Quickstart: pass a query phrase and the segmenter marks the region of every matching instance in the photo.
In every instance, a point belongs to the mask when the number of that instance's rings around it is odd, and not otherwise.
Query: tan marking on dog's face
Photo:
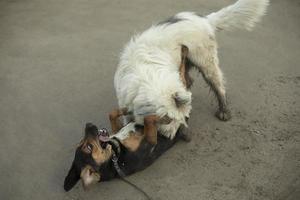
[[[125,139],[120,142],[125,146],[125,147],[129,149],[129,151],[136,151],[140,145],[141,142],[144,137],[144,134],[143,134],[136,132],[131,132],[129,136]]]
[[[92,138],[88,138],[84,140],[82,145],[81,148],[82,151],[88,154],[91,154],[95,162],[99,165],[102,163],[103,163],[109,159],[111,157],[112,153],[112,148],[110,144],[107,144],[106,148],[104,150],[100,145],[100,144],[99,140],[96,140]]]

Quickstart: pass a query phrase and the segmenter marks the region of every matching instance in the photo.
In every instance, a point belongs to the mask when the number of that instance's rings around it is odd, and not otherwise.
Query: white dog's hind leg
[[[216,96],[218,101],[219,107],[218,111],[216,113],[216,117],[217,117],[221,120],[226,121],[230,119],[231,117],[230,111],[227,106],[226,93],[224,84],[223,75],[221,70],[219,67],[219,60],[218,60],[216,43],[212,40],[208,47],[203,48],[197,47],[195,47],[197,48],[192,50],[191,49],[189,58],[195,66],[202,74],[205,80],[211,88]]]
[[[214,92],[217,98],[219,107],[218,111],[216,113],[216,117],[217,117],[221,120],[226,121],[230,119],[231,118],[231,114],[227,104],[226,93],[224,85],[224,82],[222,73],[219,67],[216,63],[211,63],[213,64],[201,67],[200,66],[200,70],[205,80],[210,86],[211,88]]]

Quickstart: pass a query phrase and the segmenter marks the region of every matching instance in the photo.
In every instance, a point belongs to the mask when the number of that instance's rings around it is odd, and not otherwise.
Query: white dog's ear
[[[81,172],[80,176],[82,180],[83,187],[84,189],[88,189],[88,187],[94,183],[99,182],[100,180],[100,174],[94,171],[91,166],[87,165]]]
[[[191,94],[190,92],[182,91],[184,92],[180,91],[182,92],[177,92],[172,96],[174,100],[176,105],[178,108],[182,106],[191,104],[192,98],[191,99]]]

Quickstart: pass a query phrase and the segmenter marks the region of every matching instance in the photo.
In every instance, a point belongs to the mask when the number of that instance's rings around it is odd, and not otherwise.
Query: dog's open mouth
[[[109,135],[109,134],[106,128],[101,128],[100,130],[99,128],[98,135],[98,139],[102,142],[108,142],[110,140]]]
[[[103,128],[99,129],[98,133],[98,137],[101,148],[105,149],[108,143],[108,141],[110,141],[109,133],[108,132],[106,128]]]

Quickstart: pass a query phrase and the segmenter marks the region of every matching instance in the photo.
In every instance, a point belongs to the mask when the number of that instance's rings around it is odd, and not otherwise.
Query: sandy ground
[[[196,11],[200,13],[207,14],[233,2],[232,0],[184,0],[175,2],[171,0],[113,0],[71,0],[67,1],[15,0],[1,0],[0,5],[0,119],[1,131],[0,154],[0,199],[24,200],[57,199],[75,200],[82,199],[105,199],[128,200],[143,199],[140,193],[119,180],[98,184],[89,191],[85,193],[79,183],[69,194],[63,191],[63,181],[72,161],[75,147],[82,135],[84,124],[88,121],[108,126],[107,113],[117,105],[113,85],[113,77],[121,48],[129,39],[132,34],[144,30],[152,24],[181,11]],[[179,143],[147,169],[128,178],[143,188],[155,199],[162,200],[172,199],[203,200],[300,200],[300,93],[299,89],[300,83],[300,0],[273,0],[267,15],[252,33],[242,31],[218,33],[220,49],[220,62],[227,80],[228,94],[233,115],[232,120],[225,123],[217,120],[213,115],[216,109],[216,102],[200,75],[193,73],[196,82],[193,88],[193,110],[189,126],[195,135],[191,143]]]

